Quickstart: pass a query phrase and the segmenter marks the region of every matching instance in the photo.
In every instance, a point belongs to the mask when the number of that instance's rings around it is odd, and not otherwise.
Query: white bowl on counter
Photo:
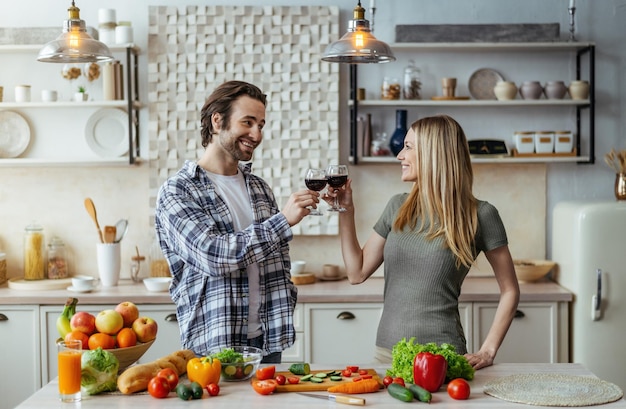
[[[143,279],[143,282],[148,291],[153,292],[163,292],[168,291],[172,278],[170,277],[151,277]]]

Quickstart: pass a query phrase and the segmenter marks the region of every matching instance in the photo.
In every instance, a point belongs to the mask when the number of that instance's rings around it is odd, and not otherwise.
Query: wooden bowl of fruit
[[[119,362],[119,372],[121,372],[139,360],[151,346],[155,341],[154,339],[150,341],[143,343],[137,343],[135,346],[123,348],[108,349],[106,350],[116,356]]]

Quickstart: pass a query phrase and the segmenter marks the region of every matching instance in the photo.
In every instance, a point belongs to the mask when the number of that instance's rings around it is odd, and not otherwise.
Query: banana
[[[71,318],[75,313],[78,300],[77,298],[69,298],[66,302],[62,313],[57,319],[56,324],[57,330],[61,338],[65,339],[65,337],[71,330],[70,322]]]

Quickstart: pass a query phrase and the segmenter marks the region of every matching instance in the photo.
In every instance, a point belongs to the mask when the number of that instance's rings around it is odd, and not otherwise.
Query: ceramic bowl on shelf
[[[151,277],[143,279],[143,282],[148,291],[153,292],[163,292],[168,291],[172,278],[170,277]]]

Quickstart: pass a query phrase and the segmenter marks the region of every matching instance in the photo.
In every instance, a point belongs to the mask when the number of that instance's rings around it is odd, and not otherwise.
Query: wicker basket
[[[546,260],[534,260],[524,259],[522,260],[514,260],[514,265],[517,277],[519,282],[534,282],[546,276],[556,265],[554,262]]]

